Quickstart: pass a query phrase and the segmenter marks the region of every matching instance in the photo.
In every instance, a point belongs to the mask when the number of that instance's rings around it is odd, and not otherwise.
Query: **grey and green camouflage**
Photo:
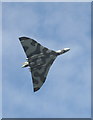
[[[52,50],[47,49],[49,48],[44,47],[40,44],[34,40],[30,38],[26,37],[20,37],[19,39],[22,45],[27,57],[27,62],[24,63],[26,63],[24,67],[25,67],[29,66],[30,68],[30,70],[32,74],[32,79],[34,92],[40,89],[44,82],[45,82],[46,78],[47,75],[50,68],[50,67],[58,55],[62,54],[66,52],[65,49],[64,49],[60,51],[56,51],[56,52]]]

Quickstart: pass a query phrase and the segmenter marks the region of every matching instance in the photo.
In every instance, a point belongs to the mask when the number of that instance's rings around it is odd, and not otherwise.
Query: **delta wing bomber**
[[[24,62],[23,67],[22,65],[23,69],[25,67],[31,67],[29,68],[32,74],[32,79],[34,92],[38,91],[41,87],[45,81],[50,67],[56,58],[58,56],[70,50],[70,48],[65,48],[61,50],[56,51],[48,49],[49,48],[44,47],[40,44],[34,40],[30,38],[26,37],[20,37],[19,39],[26,54],[27,58],[26,60],[28,61]]]

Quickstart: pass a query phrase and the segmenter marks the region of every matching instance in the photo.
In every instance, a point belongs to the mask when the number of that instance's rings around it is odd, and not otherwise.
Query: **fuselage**
[[[56,51],[55,52],[57,53],[57,57],[58,56],[65,53],[71,49],[69,48],[64,48],[64,49]],[[23,63],[22,68],[27,67],[29,66],[29,62],[27,57],[27,61]],[[42,52],[40,55],[36,56],[34,56],[35,57],[39,58],[43,56]],[[32,59],[33,57],[32,55]],[[30,57],[30,59],[31,59],[31,58]],[[31,63],[30,62],[30,64],[31,64]],[[33,63],[32,64],[33,66]]]

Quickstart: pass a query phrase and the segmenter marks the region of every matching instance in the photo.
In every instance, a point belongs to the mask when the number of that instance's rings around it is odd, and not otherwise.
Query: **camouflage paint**
[[[31,73],[32,73],[32,77],[33,85],[34,92],[40,89],[44,82],[45,82],[47,74],[48,74],[49,69],[53,62],[56,58],[59,55],[66,52],[66,50],[65,52],[63,48],[63,51],[59,52],[56,52],[52,50],[47,49],[49,48],[44,47],[40,44],[34,40],[30,38],[26,37],[20,37],[19,39],[22,45],[27,57],[27,60],[29,64]]]

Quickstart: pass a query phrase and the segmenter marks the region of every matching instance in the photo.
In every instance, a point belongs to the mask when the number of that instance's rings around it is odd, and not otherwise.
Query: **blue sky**
[[[1,38],[0,42],[0,46],[1,44],[0,49],[1,47],[0,52],[0,99],[1,97],[0,102],[0,109],[1,107],[0,112],[0,119],[2,115],[2,27],[0,27],[0,40]],[[2,18],[2,10],[1,5],[2,7],[1,1],[0,4],[0,18]],[[0,19],[0,26],[2,26],[2,19]]]
[[[3,53],[2,58],[3,56],[3,79],[2,83],[3,91],[3,117],[22,118],[20,117],[27,118],[56,118],[54,117],[63,118],[75,118],[90,117],[91,113],[91,87],[90,66],[91,68],[90,59],[91,55],[90,51],[91,43],[91,13],[90,15],[91,9],[91,3],[51,3],[53,2],[47,3],[25,3],[14,3],[10,2],[8,3],[3,3],[2,10],[2,21],[3,29],[2,27],[3,37]],[[42,44],[42,45],[54,50],[58,50],[67,47],[72,48],[69,52],[63,55],[58,57],[53,64],[49,72],[45,83],[39,91],[35,93],[33,93],[31,74],[27,68],[23,69],[21,68],[22,64],[25,60],[26,56],[18,39],[20,36],[25,36],[30,37],[36,40]]]

